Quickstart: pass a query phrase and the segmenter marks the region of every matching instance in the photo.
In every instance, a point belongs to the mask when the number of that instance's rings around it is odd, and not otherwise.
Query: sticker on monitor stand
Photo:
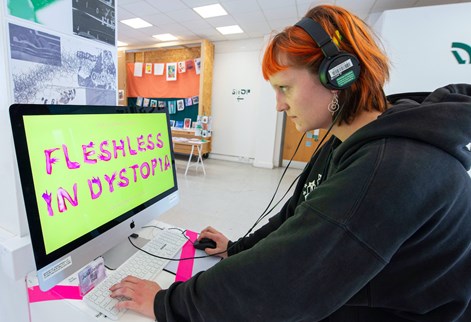
[[[52,277],[63,270],[72,265],[72,260],[70,256],[68,257],[67,257],[55,265],[55,266],[48,270],[44,272],[42,272],[42,277],[45,281],[46,280]]]
[[[86,294],[103,280],[106,276],[106,272],[103,258],[99,257],[84,268],[78,273],[79,281],[79,286],[82,297]]]

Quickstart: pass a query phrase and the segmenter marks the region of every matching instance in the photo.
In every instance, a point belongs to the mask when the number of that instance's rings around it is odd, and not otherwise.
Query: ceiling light
[[[129,44],[119,41],[117,41],[117,46],[119,47],[123,47],[128,45]]]
[[[224,35],[233,34],[243,33],[243,30],[237,25],[232,25],[230,26],[218,27],[216,28],[220,33]]]
[[[151,24],[147,22],[140,18],[135,18],[131,19],[121,20],[121,22],[135,29],[138,29],[152,26]]]
[[[164,34],[160,34],[151,36],[161,41],[170,41],[179,39],[171,34],[168,33]]]
[[[198,14],[204,18],[208,18],[213,17],[227,15],[227,13],[224,9],[220,4],[212,4],[214,5],[210,5],[193,8],[193,10],[197,12]]]

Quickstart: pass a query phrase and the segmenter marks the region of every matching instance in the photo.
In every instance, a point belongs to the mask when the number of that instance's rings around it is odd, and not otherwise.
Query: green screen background
[[[171,159],[171,153],[166,114],[148,113],[144,114],[122,114],[25,116],[24,121],[29,153],[45,248],[47,254],[90,232],[100,226],[169,189],[175,185],[171,163],[169,168],[165,171],[165,158]],[[147,146],[147,135],[152,133],[156,144],[155,136],[159,133],[163,148],[148,149],[143,152],[138,151],[137,155],[130,155],[128,149],[124,158],[120,152],[116,160],[113,156],[110,161],[102,161],[98,159],[100,142],[109,140],[108,150],[112,151],[112,140],[124,140],[127,147],[126,137],[130,137],[131,147],[137,151],[137,137],[143,135]],[[153,158],[162,159],[162,172],[159,161],[154,174],[145,179],[141,177],[139,168],[136,182],[134,182],[134,171],[129,166],[146,162],[150,165]],[[78,204],[75,208],[69,201],[65,200],[67,210],[61,213],[58,209],[57,192],[59,188],[65,189],[74,200],[73,184],[77,182],[77,194]],[[95,154],[89,157],[99,161],[95,164],[84,163],[82,145],[88,145],[91,141],[95,143]],[[102,195],[96,199],[92,199],[88,183],[92,178],[100,178],[102,186]],[[52,148],[61,148],[50,155],[58,160],[52,167],[52,172],[49,176],[46,171],[46,159],[44,151]],[[69,160],[80,163],[80,168],[68,170],[62,144],[67,144]],[[52,194],[52,208],[55,215],[49,216],[47,205],[41,195],[46,191]],[[125,187],[118,187],[119,173],[122,168],[126,168],[126,176],[130,183]],[[105,173],[110,176],[117,171],[117,177],[114,183],[114,191],[110,193],[109,184],[104,178]],[[93,185],[94,191],[98,190],[97,185]]]

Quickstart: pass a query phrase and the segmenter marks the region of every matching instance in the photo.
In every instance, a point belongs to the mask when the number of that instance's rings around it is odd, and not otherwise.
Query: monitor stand
[[[122,264],[131,256],[139,250],[131,244],[127,237],[126,239],[102,255],[106,268],[113,270],[117,269]],[[150,240],[139,237],[133,238],[131,237],[133,244],[141,248]]]

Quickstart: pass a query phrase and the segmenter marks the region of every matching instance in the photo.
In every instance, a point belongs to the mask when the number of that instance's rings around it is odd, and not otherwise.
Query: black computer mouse
[[[215,243],[212,239],[206,238],[201,238],[201,240],[196,240],[193,244],[194,248],[201,250],[203,250],[207,248],[216,248],[216,241]]]

